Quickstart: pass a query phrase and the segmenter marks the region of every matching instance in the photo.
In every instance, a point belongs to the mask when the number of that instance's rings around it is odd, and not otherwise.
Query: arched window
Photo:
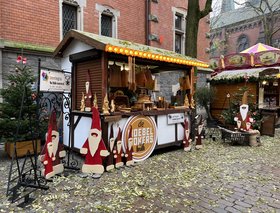
[[[120,12],[108,6],[105,6],[100,4],[96,4],[96,9],[99,13],[99,34],[105,36],[117,38],[117,20],[120,15]]]
[[[238,40],[237,41],[237,52],[240,52],[248,48],[249,48],[249,41],[248,36],[243,34],[244,35],[239,36]]]

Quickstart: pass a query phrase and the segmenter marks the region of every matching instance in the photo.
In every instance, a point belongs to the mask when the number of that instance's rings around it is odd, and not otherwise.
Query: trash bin
[[[275,129],[275,122],[277,115],[277,113],[273,111],[270,111],[262,110],[261,114],[262,116],[261,133],[261,135],[266,135],[274,137]]]

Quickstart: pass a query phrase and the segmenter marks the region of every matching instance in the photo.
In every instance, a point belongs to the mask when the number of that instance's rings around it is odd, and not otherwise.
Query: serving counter
[[[135,161],[140,161],[145,159],[152,153],[154,149],[161,147],[173,145],[179,145],[182,143],[184,136],[184,129],[183,124],[185,119],[189,120],[192,112],[190,109],[164,109],[160,110],[155,110],[132,112],[117,112],[110,115],[105,115],[101,114],[101,118],[102,136],[104,141],[107,146],[111,137],[117,139],[118,135],[118,129],[120,128],[122,132],[123,150],[127,143],[130,128],[132,127],[133,148],[137,153],[134,157]],[[73,123],[72,126],[72,147],[75,149],[80,149],[87,138],[90,126],[92,121],[90,112],[73,111],[71,114]],[[110,135],[110,129],[113,128],[113,135]]]

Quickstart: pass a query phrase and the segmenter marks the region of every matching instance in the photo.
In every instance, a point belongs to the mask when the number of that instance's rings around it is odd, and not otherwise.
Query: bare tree
[[[262,23],[264,35],[264,40],[265,44],[270,45],[272,45],[272,39],[275,34],[276,33],[280,30],[280,26],[277,22],[277,18],[280,14],[280,1],[278,0],[260,0],[256,3],[252,3],[251,1],[246,1],[245,3],[241,4],[236,1],[235,2],[236,4],[245,6],[253,9],[260,19]]]
[[[199,24],[200,19],[201,19],[209,14],[212,10],[211,3],[212,5],[212,0],[207,0],[205,4],[204,10],[200,10],[200,1],[198,0],[188,0],[188,14],[186,20],[186,35],[185,50],[186,50],[185,54],[192,57],[197,57],[197,40]]]

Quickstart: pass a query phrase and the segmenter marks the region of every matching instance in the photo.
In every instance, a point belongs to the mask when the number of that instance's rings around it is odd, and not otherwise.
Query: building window
[[[242,35],[238,38],[237,43],[237,52],[240,52],[248,48],[249,48],[249,41],[247,36],[246,35]]]
[[[182,34],[176,33],[175,34],[175,52],[178,53],[182,53]]]
[[[105,36],[117,38],[117,25],[118,17],[120,16],[120,12],[108,6],[105,6],[100,4],[96,4],[96,9],[99,13],[99,34]]]
[[[62,9],[62,16],[63,38],[67,32],[72,29],[77,29],[77,6],[72,5],[64,3],[63,2]]]
[[[112,21],[112,16],[103,13],[101,16],[101,35],[105,36],[112,37],[113,33],[112,32],[113,29],[112,28],[113,24],[112,23],[113,19]]]
[[[174,46],[173,50],[177,53],[184,54],[185,48],[185,23],[186,18],[185,20],[187,14],[186,11],[180,10],[182,9],[172,8],[174,16]]]
[[[180,30],[182,30],[182,15],[175,14],[175,29]]]

